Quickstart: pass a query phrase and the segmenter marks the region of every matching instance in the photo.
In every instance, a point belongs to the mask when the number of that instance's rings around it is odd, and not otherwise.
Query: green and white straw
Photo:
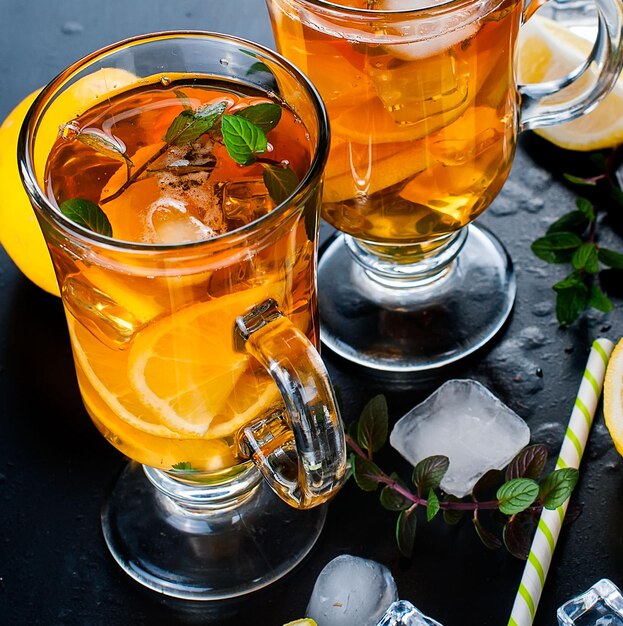
[[[579,468],[602,389],[607,364],[614,346],[608,339],[600,338],[593,342],[591,350],[557,461],[556,469],[568,467]],[[524,570],[509,621],[507,626],[528,626],[532,625],[568,504],[568,500],[555,510],[543,509]]]

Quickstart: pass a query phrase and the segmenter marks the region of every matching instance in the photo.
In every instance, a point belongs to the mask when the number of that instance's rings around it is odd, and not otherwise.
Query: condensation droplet
[[[220,64],[224,66],[228,66],[229,65],[229,61],[227,59],[223,58],[220,59]]]
[[[160,83],[164,86],[166,87],[166,86],[170,85],[171,81],[169,77],[164,76],[160,79]]]

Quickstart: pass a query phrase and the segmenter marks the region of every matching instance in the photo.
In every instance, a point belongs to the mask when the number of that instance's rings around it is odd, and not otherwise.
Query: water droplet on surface
[[[166,87],[166,86],[170,85],[171,81],[169,77],[163,76],[160,80],[161,84]]]
[[[83,25],[76,21],[66,21],[61,28],[61,33],[68,35],[72,35],[81,33],[84,29]]]
[[[229,60],[224,58],[223,58],[221,59],[220,60],[220,64],[226,67],[229,65]]]

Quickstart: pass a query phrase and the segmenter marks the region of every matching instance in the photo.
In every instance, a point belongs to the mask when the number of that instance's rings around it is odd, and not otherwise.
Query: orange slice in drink
[[[235,319],[270,297],[281,300],[282,284],[273,282],[265,285],[231,294],[187,307],[153,323],[137,335],[130,350],[128,364],[128,373],[130,384],[140,401],[169,429],[183,436],[206,437],[217,437],[233,433],[237,426],[258,414],[273,401],[276,391],[272,382],[268,380],[263,384],[257,383],[249,367],[250,356],[234,349],[234,331]],[[217,417],[214,431],[210,426]]]

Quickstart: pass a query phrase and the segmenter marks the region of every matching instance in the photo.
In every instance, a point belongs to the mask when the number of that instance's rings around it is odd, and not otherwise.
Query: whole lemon
[[[50,257],[31,204],[20,179],[17,162],[17,141],[21,126],[29,108],[40,90],[36,90],[20,102],[11,112],[0,127],[0,180],[4,189],[0,199],[0,242],[7,253],[24,275],[40,287],[52,294],[59,295],[59,291]],[[58,134],[59,126],[73,119],[100,100],[139,81],[133,73],[117,68],[103,68],[77,81],[64,92],[60,94],[47,111],[38,130],[35,155],[35,166],[40,170]]]
[[[38,91],[25,98],[13,109],[0,127],[0,178],[3,188],[3,192],[0,198],[0,242],[8,254],[22,272],[37,285],[50,293],[58,295],[59,291],[50,257],[31,204],[21,182],[17,162],[17,140],[23,120]]]

